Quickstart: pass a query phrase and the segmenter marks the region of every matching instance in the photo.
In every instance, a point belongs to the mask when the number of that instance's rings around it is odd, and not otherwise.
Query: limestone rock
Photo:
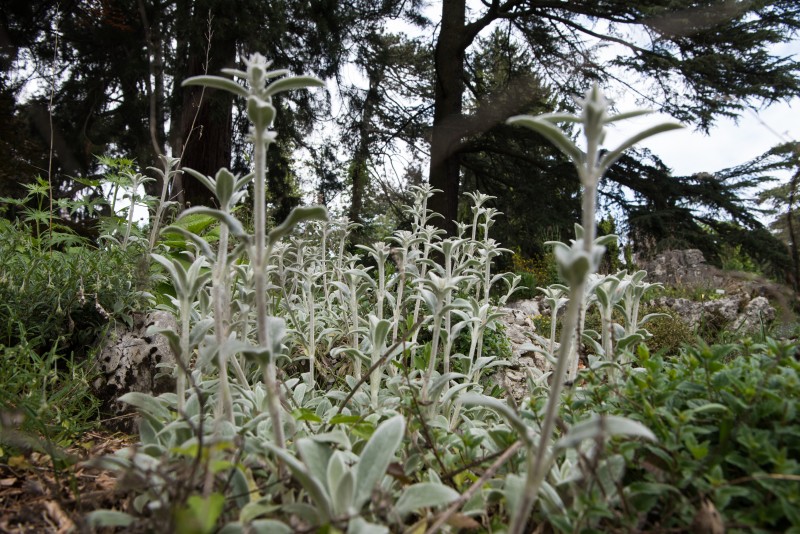
[[[508,304],[508,308],[519,311],[528,316],[536,316],[541,314],[540,307],[540,298],[535,298],[533,299],[525,299],[513,302]]]
[[[505,327],[506,335],[511,345],[512,355],[510,366],[502,368],[494,375],[494,379],[498,385],[506,389],[516,401],[520,401],[527,393],[527,383],[528,369],[533,369],[535,374],[539,374],[548,368],[548,362],[544,355],[536,350],[545,347],[547,342],[535,333],[535,327],[529,315],[520,309],[508,308],[502,308],[498,311],[506,313],[501,320]]]
[[[719,270],[707,264],[702,252],[697,249],[671,250],[660,253],[653,260],[642,262],[642,268],[648,272],[647,281],[673,286],[699,287],[714,286],[718,287],[722,282],[722,277]]]
[[[129,330],[125,324],[119,324],[109,334],[97,358],[101,376],[92,384],[97,395],[103,402],[105,409],[118,416],[131,413],[130,407],[118,401],[119,397],[129,392],[138,392],[157,394],[175,390],[175,380],[171,375],[168,368],[157,367],[161,364],[175,365],[175,357],[166,338],[161,334],[148,335],[146,330],[150,327],[178,329],[176,318],[170,313],[163,311],[157,311],[144,315],[135,316],[133,328]],[[130,431],[130,424],[117,424],[116,428]]]
[[[661,297],[650,301],[651,306],[671,308],[681,320],[691,327],[702,323],[713,324],[720,328],[724,328],[742,333],[755,333],[763,324],[774,320],[776,316],[776,311],[765,297],[757,297],[751,300],[745,295],[732,295],[721,299],[699,302],[683,298]]]
[[[770,305],[769,301],[762,295],[751,300],[745,307],[742,313],[733,324],[733,329],[737,331],[753,332],[757,332],[763,325],[772,321],[776,318],[776,309]]]
[[[749,299],[758,296],[769,296],[780,299],[785,295],[786,291],[781,286],[752,273],[721,270],[707,263],[701,251],[696,249],[670,250],[659,254],[651,260],[639,261],[640,267],[648,272],[647,281],[657,283],[661,283],[669,287],[680,287],[700,289],[731,295],[742,295]]]

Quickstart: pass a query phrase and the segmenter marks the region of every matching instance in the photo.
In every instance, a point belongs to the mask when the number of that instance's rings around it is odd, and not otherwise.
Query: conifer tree
[[[481,123],[477,132],[473,114],[464,109],[467,49],[475,45],[480,36],[498,24],[506,24],[525,45],[546,85],[560,94],[577,94],[590,80],[642,80],[630,86],[649,105],[701,129],[708,129],[719,116],[736,116],[750,105],[786,99],[800,94],[800,63],[791,58],[777,57],[770,47],[790,40],[800,26],[800,6],[791,0],[769,0],[759,3],[706,0],[607,1],[581,0],[554,3],[547,0],[490,0],[468,13],[465,0],[442,0],[440,27],[434,50],[435,82],[434,113],[431,139],[430,184],[443,191],[432,199],[431,208],[443,214],[445,222],[456,218],[462,176],[464,151],[470,139],[491,126]],[[507,117],[496,116],[496,125]]]

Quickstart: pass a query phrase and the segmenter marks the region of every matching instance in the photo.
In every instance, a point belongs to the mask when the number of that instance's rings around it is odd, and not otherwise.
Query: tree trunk
[[[348,217],[353,222],[362,223],[363,197],[366,188],[369,183],[368,163],[370,146],[372,141],[372,127],[371,123],[374,116],[376,107],[379,103],[379,94],[378,89],[382,79],[382,66],[368,70],[369,86],[364,102],[361,119],[359,126],[359,143],[351,163],[349,174],[352,181],[352,199]]]
[[[183,96],[180,119],[180,151],[177,155],[182,155],[181,166],[191,168],[205,175],[213,176],[222,167],[230,167],[231,161],[232,126],[232,95],[225,91],[193,86],[180,89]],[[221,69],[234,67],[236,58],[236,39],[235,32],[224,28],[235,28],[230,6],[223,0],[215,3],[210,12],[194,12],[192,18],[204,20],[210,17],[211,28],[206,24],[193,24],[193,35],[189,35],[185,77],[204,74],[218,75]],[[214,205],[213,194],[194,178],[184,174],[181,182],[183,207],[202,205]],[[211,33],[210,43],[208,35],[210,29]]]
[[[148,124],[153,157],[149,159],[148,163],[142,162],[142,167],[149,166],[160,168],[161,164],[159,156],[163,155],[166,138],[164,108],[165,101],[163,44],[164,36],[162,22],[162,12],[165,8],[159,0],[155,0],[152,5],[152,12],[149,17],[144,0],[139,0],[138,4],[141,20],[145,34],[148,58],[148,70],[145,81],[149,103],[149,113]],[[161,175],[153,173],[155,181],[146,183],[144,187],[147,194],[154,196],[159,196],[163,187]]]
[[[464,90],[464,73],[465,49],[463,41],[466,11],[465,0],[444,0],[442,10],[442,23],[435,51],[435,70],[436,74],[433,127],[431,138],[429,182],[431,186],[442,191],[431,198],[429,207],[444,217],[441,226],[452,236],[455,232],[455,221],[457,217],[460,179],[460,160],[458,152],[461,137],[459,124],[462,118],[462,101]]]
[[[800,290],[800,254],[798,254],[798,250],[797,235],[794,226],[794,211],[795,195],[800,177],[800,163],[798,163],[798,169],[793,175],[790,182],[787,215],[787,221],[789,236],[792,265],[792,271],[791,275],[793,287],[796,293]]]

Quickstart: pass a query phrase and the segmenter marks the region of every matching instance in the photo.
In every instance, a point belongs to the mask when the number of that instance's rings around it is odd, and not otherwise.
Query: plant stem
[[[549,464],[546,460],[550,457],[549,444],[552,438],[555,420],[559,412],[560,398],[565,376],[570,380],[574,380],[577,373],[578,354],[577,349],[580,339],[579,325],[581,316],[585,310],[584,295],[589,272],[581,280],[572,286],[561,337],[561,344],[541,430],[539,445],[536,451],[529,450],[528,468],[523,496],[511,523],[510,534],[523,534],[531,509],[537,498]],[[582,199],[583,251],[591,258],[595,234],[595,216],[597,184],[599,180],[598,157],[599,142],[597,136],[587,135],[586,165],[578,167],[579,176],[584,187]]]
[[[257,322],[258,342],[261,347],[269,347],[269,339],[267,327],[266,294],[266,213],[265,185],[266,177],[266,149],[267,141],[264,130],[254,127],[254,163],[255,167],[254,186],[254,213],[255,239],[253,255],[254,286],[255,292]],[[272,355],[271,359],[266,365],[263,373],[267,394],[268,410],[272,421],[275,444],[278,448],[285,449],[285,441],[283,432],[275,360],[276,355]]]
[[[438,354],[438,348],[440,333],[442,318],[442,306],[437,299],[437,307],[434,311],[434,317],[430,356],[427,370],[424,379],[422,394],[422,403],[429,403],[428,392],[432,376],[436,366]]]
[[[227,288],[227,252],[229,233],[227,225],[221,224],[220,229],[219,247],[217,255],[217,262],[214,268],[214,282],[212,288],[212,295],[214,307],[215,334],[218,347],[219,389],[219,412],[218,417],[232,423],[234,422],[232,397],[228,381],[227,364],[227,354],[221,349],[228,336],[228,316],[230,308],[228,301]]]
[[[545,460],[549,455],[548,447],[560,403],[560,397],[574,338],[574,330],[578,323],[585,283],[581,283],[577,287],[571,288],[561,339],[556,366],[548,399],[544,421],[542,425],[538,449],[529,451],[528,469],[523,496],[512,522],[509,534],[521,534],[524,530],[531,509],[536,500],[540,488],[546,474],[544,467],[546,464]]]
[[[190,325],[191,303],[188,297],[183,296],[180,303],[181,317],[181,335],[180,339],[181,347],[181,352],[178,356],[181,360],[178,364],[178,372],[176,388],[177,398],[177,409],[179,414],[183,414],[185,407],[186,383],[186,376],[188,369],[190,345],[189,341],[190,335]]]

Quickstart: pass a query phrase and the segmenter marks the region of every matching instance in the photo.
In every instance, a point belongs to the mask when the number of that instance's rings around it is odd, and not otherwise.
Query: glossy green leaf
[[[206,497],[195,495],[190,496],[187,500],[186,506],[175,510],[175,520],[176,532],[179,534],[208,534],[216,530],[216,524],[217,520],[221,514],[225,503],[225,497],[220,493],[215,492]]]

